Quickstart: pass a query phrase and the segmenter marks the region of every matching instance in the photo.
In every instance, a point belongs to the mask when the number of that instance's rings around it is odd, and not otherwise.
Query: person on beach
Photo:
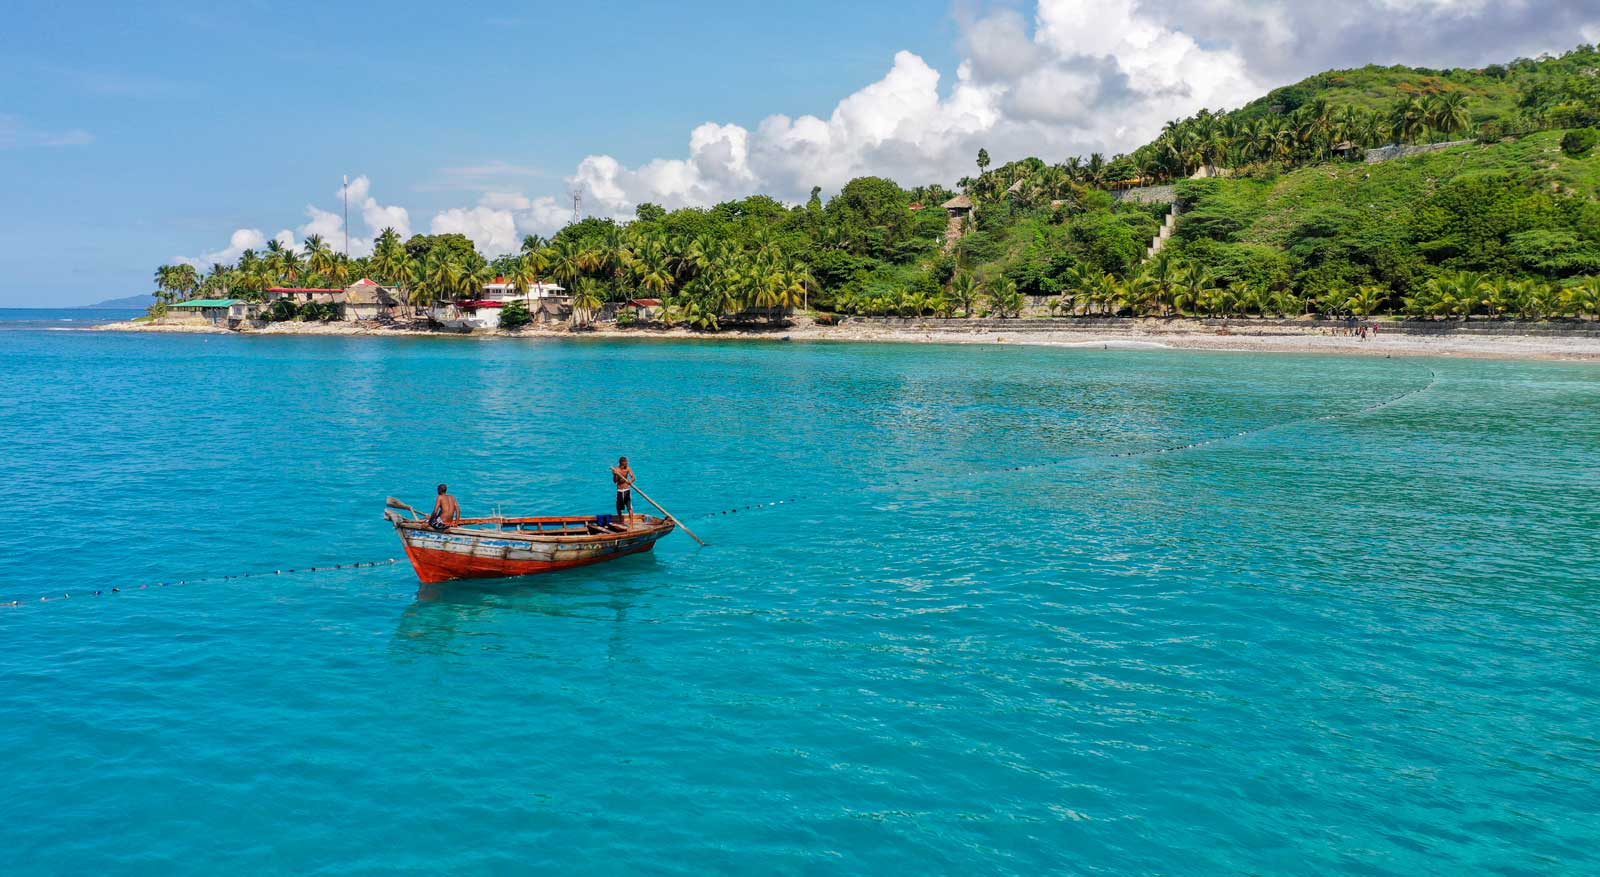
[[[434,507],[428,519],[428,523],[434,530],[443,530],[455,525],[461,518],[461,511],[458,501],[448,493],[448,488],[446,484],[440,483],[437,489],[438,496]]]
[[[616,515],[621,516],[625,511],[629,514],[633,512],[631,489],[635,480],[635,476],[626,456],[621,456],[617,466],[612,468],[613,481],[617,488],[616,499]]]

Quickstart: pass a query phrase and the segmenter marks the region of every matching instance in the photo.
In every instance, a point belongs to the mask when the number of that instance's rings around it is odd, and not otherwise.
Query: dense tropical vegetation
[[[1586,46],[1562,55],[1472,70],[1377,67],[1322,73],[1227,113],[1208,110],[1168,123],[1153,141],[1125,155],[1072,157],[1055,164],[1029,157],[997,166],[980,150],[975,173],[948,189],[936,184],[909,189],[877,176],[854,179],[826,202],[816,189],[805,204],[788,206],[764,195],[679,211],[642,203],[631,222],[584,218],[547,239],[528,237],[518,253],[487,259],[463,235],[379,235],[372,256],[348,260],[314,235],[297,251],[273,241],[225,266],[164,265],[155,275],[160,300],[223,295],[256,299],[272,286],[342,286],[363,275],[402,289],[414,305],[474,297],[497,275],[520,285],[554,281],[573,292],[574,323],[588,322],[607,303],[645,296],[664,300],[663,319],[705,328],[805,307],[838,313],[1015,317],[1031,307],[1060,314],[1245,315],[1588,316],[1600,314],[1600,131],[1600,51]],[[1169,207],[1122,196],[1121,190],[1169,184],[1184,211],[1169,245],[1152,259],[1146,253]],[[1362,161],[1369,147],[1445,142],[1456,146],[1375,165]],[[958,242],[947,247],[944,202],[961,193],[976,206]]]

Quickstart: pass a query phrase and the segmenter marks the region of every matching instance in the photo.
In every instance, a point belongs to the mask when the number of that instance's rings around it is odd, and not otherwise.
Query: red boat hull
[[[432,584],[464,579],[477,579],[525,576],[551,572],[599,563],[625,556],[648,552],[654,548],[654,540],[638,546],[619,550],[608,554],[578,559],[549,561],[492,559],[406,545],[405,550],[421,583]]]
[[[590,565],[652,550],[655,542],[676,529],[671,520],[638,515],[613,518],[567,517],[468,519],[441,531],[420,522],[391,517],[409,559],[422,583],[432,584],[461,579],[480,579],[526,576]]]

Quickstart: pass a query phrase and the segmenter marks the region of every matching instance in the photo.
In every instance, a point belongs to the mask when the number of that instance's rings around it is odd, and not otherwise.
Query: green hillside
[[[1469,145],[1377,164],[1332,162],[1259,178],[1188,180],[1177,187],[1189,210],[1179,225],[1171,257],[1212,270],[1218,283],[1246,281],[1295,286],[1300,293],[1320,298],[1331,290],[1371,284],[1385,286],[1395,297],[1413,294],[1439,271],[1476,271],[1498,276],[1563,280],[1600,271],[1600,151],[1576,158],[1561,151],[1562,132],[1542,132],[1498,143]]]
[[[1455,93],[1465,97],[1471,110],[1471,126],[1476,129],[1486,125],[1513,128],[1536,121],[1541,113],[1548,113],[1568,102],[1569,91],[1593,96],[1592,91],[1584,81],[1568,82],[1573,77],[1592,78],[1600,59],[1588,46],[1558,57],[1536,60],[1524,59],[1479,69],[1455,68],[1440,70],[1399,66],[1368,66],[1361,68],[1327,71],[1273,91],[1240,109],[1240,115],[1247,118],[1292,112],[1320,98],[1337,108],[1352,106],[1365,111],[1387,112],[1398,99],[1408,96],[1423,98]],[[1594,124],[1593,120],[1565,118],[1555,121],[1566,124]]]
[[[1451,93],[1460,93],[1471,101],[1473,123],[1478,124],[1515,118],[1521,96],[1520,77],[1511,77],[1499,67],[1495,74],[1463,69],[1440,71],[1399,66],[1383,67],[1372,65],[1367,67],[1323,72],[1292,85],[1279,88],[1240,109],[1241,116],[1252,117],[1291,112],[1321,97],[1335,107],[1353,106],[1363,110],[1384,112],[1401,96],[1429,97]]]
[[[529,236],[518,253],[488,259],[463,235],[378,235],[374,256],[350,260],[313,235],[298,252],[272,243],[204,273],[187,264],[158,268],[155,280],[163,302],[191,295],[260,298],[267,286],[340,286],[364,275],[402,288],[414,304],[475,297],[497,275],[528,284],[552,279],[574,292],[577,313],[594,313],[605,302],[644,296],[662,299],[667,320],[713,329],[729,318],[802,306],[854,314],[1020,314],[1028,298],[1050,297],[1058,314],[1368,314],[1600,316],[1600,52],[1587,45],[1562,55],[1471,70],[1374,67],[1321,73],[1231,111],[1208,110],[1168,123],[1155,139],[1126,155],[1019,159],[997,165],[980,149],[972,177],[908,188],[879,177],[855,178],[825,202],[819,188],[800,206],[758,195],[699,209],[640,204],[633,220],[586,218],[545,239]],[[1368,165],[1365,151],[1397,143],[1415,149],[1458,140],[1469,144]],[[1152,259],[1151,246],[1167,218],[1172,185],[1184,213]],[[974,209],[951,220],[942,205],[959,194]],[[325,318],[281,308],[280,318]]]

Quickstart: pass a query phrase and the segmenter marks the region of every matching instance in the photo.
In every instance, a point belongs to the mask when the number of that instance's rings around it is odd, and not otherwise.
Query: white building
[[[553,322],[569,309],[570,299],[563,287],[552,283],[529,284],[525,291],[519,291],[515,283],[500,276],[483,288],[482,297],[476,300],[441,303],[430,309],[429,316],[433,321],[449,329],[465,331],[498,329],[500,322],[500,314],[505,305],[514,301],[522,301],[536,322]]]
[[[530,310],[534,310],[531,303],[547,298],[559,298],[565,295],[565,289],[553,283],[530,284],[524,292],[519,292],[514,283],[498,276],[494,282],[485,285],[483,292],[483,300],[505,302],[520,300],[530,304]]]

